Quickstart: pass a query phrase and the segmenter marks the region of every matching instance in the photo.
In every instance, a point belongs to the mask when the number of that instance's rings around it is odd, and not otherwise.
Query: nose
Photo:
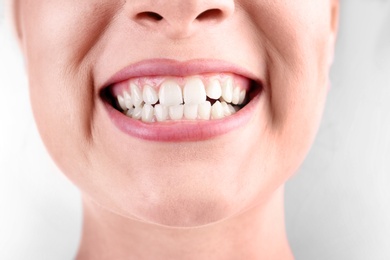
[[[131,19],[138,24],[150,30],[155,30],[165,34],[171,38],[184,38],[189,37],[195,33],[200,31],[209,26],[214,26],[221,23],[230,17],[234,12],[235,7],[234,0],[126,0],[126,11],[130,19]]]

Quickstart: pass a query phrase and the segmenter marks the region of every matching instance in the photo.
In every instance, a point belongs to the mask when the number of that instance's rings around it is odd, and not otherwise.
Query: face
[[[29,78],[32,107],[41,136],[51,155],[60,168],[88,197],[107,209],[124,216],[146,222],[170,226],[200,226],[231,217],[266,201],[298,168],[310,147],[318,127],[328,89],[328,75],[335,35],[337,3],[331,0],[306,1],[260,0],[186,0],[153,1],[149,0],[115,1],[109,0],[67,1],[49,0],[24,0],[16,3],[16,20]]]

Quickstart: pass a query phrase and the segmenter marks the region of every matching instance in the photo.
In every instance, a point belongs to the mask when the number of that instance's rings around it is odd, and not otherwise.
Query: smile
[[[100,94],[105,104],[109,115],[114,124],[123,132],[138,138],[156,141],[191,141],[208,139],[226,133],[247,123],[250,119],[255,101],[260,94],[262,88],[260,82],[248,77],[232,66],[219,61],[203,62],[195,61],[184,63],[177,62],[170,60],[158,60],[139,63],[122,70],[109,81],[102,90]]]

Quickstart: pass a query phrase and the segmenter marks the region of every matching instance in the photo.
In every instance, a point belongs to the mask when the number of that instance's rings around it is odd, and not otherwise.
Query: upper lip
[[[150,60],[146,60],[132,64],[122,69],[116,73],[98,89],[101,90],[116,83],[128,80],[132,78],[160,76],[171,76],[182,77],[210,73],[233,73],[247,78],[255,82],[260,85],[262,80],[246,69],[226,61],[216,60],[201,59],[185,61],[178,61],[170,59],[154,59]]]

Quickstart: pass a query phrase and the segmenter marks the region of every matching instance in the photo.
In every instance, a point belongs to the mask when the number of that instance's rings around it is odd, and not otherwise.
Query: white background
[[[390,260],[390,0],[341,0],[342,6],[340,32],[334,65],[331,76],[332,85],[322,125],[313,148],[296,176],[288,183],[286,193],[286,220],[289,239],[297,260]],[[23,64],[18,54],[16,44],[11,39],[9,30],[4,26],[3,10],[0,2],[0,199],[0,259],[10,260],[73,259],[80,238],[81,216],[81,204],[78,192],[56,168],[48,157],[37,133],[29,106],[28,93],[26,79],[22,72]]]

